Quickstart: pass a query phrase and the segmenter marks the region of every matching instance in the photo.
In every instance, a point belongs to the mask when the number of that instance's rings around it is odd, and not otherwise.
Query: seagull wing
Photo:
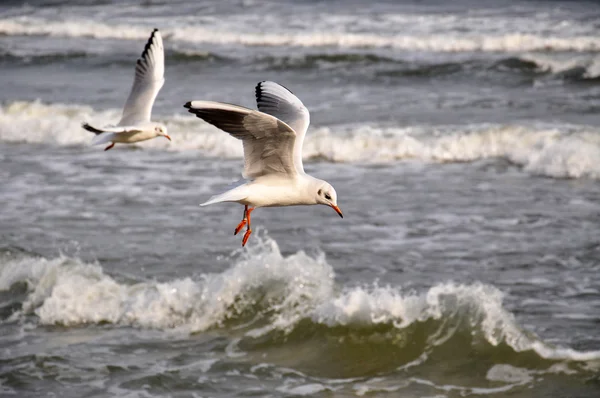
[[[223,103],[208,101],[193,101],[185,104],[189,112],[235,137],[243,141],[245,166],[244,171],[244,177],[253,179],[262,176],[274,174],[297,175],[297,170],[293,158],[293,150],[296,137],[295,131],[284,122],[271,115],[239,106]]]
[[[271,81],[265,81],[258,83],[255,89],[257,104],[260,111],[271,115],[284,122],[294,130],[296,134],[295,144],[293,151],[293,157],[296,170],[300,173],[304,173],[302,158],[302,151],[304,138],[310,122],[310,116],[309,112],[302,102],[289,90],[283,86]]]
[[[120,133],[138,133],[142,131],[139,126],[109,126],[102,128],[98,128],[94,127],[87,123],[82,124],[82,126],[85,129],[97,135],[108,132],[117,134]]]
[[[123,114],[119,125],[133,125],[150,121],[151,113],[154,102],[157,95],[164,83],[164,52],[162,38],[159,30],[155,29],[152,33],[143,51],[141,56],[137,61],[135,71],[135,79],[131,91],[124,107]]]

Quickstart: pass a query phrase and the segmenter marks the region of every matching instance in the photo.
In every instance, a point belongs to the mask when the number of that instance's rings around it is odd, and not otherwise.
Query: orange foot
[[[242,246],[243,248],[246,244],[252,232],[252,230],[250,229],[248,229],[245,234],[242,241]]]
[[[107,151],[114,147],[115,143],[114,142],[110,142],[112,143],[103,150],[106,151]]]
[[[245,217],[238,225],[235,230],[234,233],[234,235],[237,235],[241,230],[247,223],[247,219]]]

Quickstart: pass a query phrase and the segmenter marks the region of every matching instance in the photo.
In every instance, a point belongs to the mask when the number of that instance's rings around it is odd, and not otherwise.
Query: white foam
[[[88,119],[91,123],[95,121],[102,123],[106,120],[118,120],[120,112],[113,110],[102,112],[95,112],[90,107],[58,104],[47,105],[37,102],[16,102],[0,107],[0,139],[9,142],[47,143],[61,145],[76,145],[90,142],[90,134],[84,134],[80,124]]]
[[[578,74],[581,78],[592,79],[600,77],[600,59],[597,54],[581,54],[577,55],[569,54],[554,54],[537,53],[533,54],[525,54],[519,57],[526,61],[534,62],[540,70],[555,74],[564,74],[568,75],[569,72],[575,72],[580,71]]]
[[[406,159],[414,159],[429,162],[468,162],[492,158],[504,158],[532,173],[559,178],[600,178],[600,136],[597,130],[584,126],[513,126],[491,125],[423,127],[419,126],[403,128],[383,128],[353,125],[345,127],[313,129],[306,139],[304,153],[305,157],[320,157],[336,162],[390,163]]]
[[[257,304],[255,296],[263,294],[264,305],[280,313],[285,313],[304,300],[322,301],[332,294],[333,282],[333,271],[322,257],[312,258],[302,252],[283,258],[274,240],[257,239],[257,243],[239,259],[233,267],[220,274],[207,274],[197,281],[186,278],[164,283],[154,283],[122,284],[105,274],[99,265],[83,263],[75,259],[63,257],[52,260],[33,258],[23,258],[0,263],[0,287],[4,291],[16,282],[27,281],[31,287],[31,292],[23,307],[25,312],[34,312],[43,324],[73,325],[104,322],[154,328],[170,328],[184,325],[191,331],[199,331],[218,326],[227,319]]]
[[[504,309],[502,305],[503,294],[497,289],[491,286],[479,283],[469,285],[446,283],[431,287],[425,294],[405,293],[396,288],[375,286],[369,289],[358,287],[347,290],[340,295],[318,306],[312,314],[313,321],[331,326],[342,325],[393,323],[396,327],[401,328],[430,319],[438,320],[455,318],[457,323],[466,318],[469,325],[481,333],[493,347],[505,342],[518,352],[533,349],[533,344],[536,340],[531,338],[518,327],[513,315]],[[443,328],[428,338],[431,345],[442,345],[456,330]]]
[[[360,125],[328,127],[311,127],[304,146],[304,159],[320,158],[335,162],[361,162],[382,164],[414,159],[429,162],[468,162],[492,158],[504,158],[531,173],[560,178],[600,178],[600,131],[586,126],[510,126],[494,125],[383,127]],[[89,145],[92,135],[81,128],[82,120],[99,125],[119,119],[121,110],[95,111],[85,106],[54,104],[45,104],[38,102],[15,102],[0,108],[0,140],[12,142],[46,143],[58,145]],[[143,147],[171,150],[200,150],[210,156],[242,158],[243,151],[239,141],[183,112],[169,117],[156,118],[166,124],[173,139],[172,144],[163,139],[156,139],[137,144]]]
[[[437,34],[417,32],[411,35],[398,34],[354,33],[320,30],[304,33],[278,32],[274,33],[240,32],[232,31],[230,25],[227,29],[211,26],[183,26],[175,28],[162,28],[163,34],[168,40],[184,42],[229,45],[236,44],[248,46],[287,46],[314,47],[333,46],[345,48],[390,48],[413,51],[457,52],[469,51],[500,52],[547,51],[600,51],[600,38],[592,34],[571,37],[542,35],[533,33],[492,33],[482,34],[478,32],[463,34],[452,32]],[[77,20],[51,21],[41,18],[22,16],[0,20],[0,33],[7,35],[45,35],[61,37],[90,37],[104,39],[127,39],[146,40],[149,27],[129,24],[107,24],[90,20],[85,21]]]
[[[18,282],[23,282],[28,283],[31,287],[35,287],[43,276],[47,273],[49,269],[55,269],[72,261],[65,257],[61,257],[49,260],[43,258],[26,256],[12,259],[4,259],[0,266],[0,291],[6,291],[14,284]]]
[[[527,384],[533,380],[532,371],[522,368],[514,367],[510,365],[504,364],[496,364],[489,369],[486,375],[486,379],[492,381],[496,381],[508,383]]]
[[[18,101],[0,107],[0,140],[10,142],[43,143],[68,146],[73,145],[90,145],[93,135],[81,128],[82,121],[97,126],[102,126],[112,123],[116,123],[120,118],[122,110],[118,109],[111,109],[100,111],[95,111],[87,106],[60,104],[45,104],[38,101],[28,102]],[[136,144],[143,147],[177,150],[196,149],[202,149],[215,156],[243,157],[243,151],[237,140],[224,134],[218,134],[217,130],[182,112],[182,115],[175,115],[164,119],[156,118],[157,121],[163,121],[167,123],[170,135],[175,139],[172,145],[166,140],[151,140]]]
[[[428,346],[442,345],[459,329],[480,336],[493,346],[507,344],[518,352],[534,350],[542,357],[553,360],[600,361],[600,352],[582,352],[567,348],[550,347],[518,326],[513,315],[502,306],[503,294],[498,289],[481,283],[469,284],[444,283],[433,286],[424,293],[404,292],[398,287],[376,285],[336,288],[333,270],[322,254],[313,258],[302,251],[286,257],[282,255],[276,243],[268,237],[259,237],[247,250],[241,253],[230,268],[219,274],[205,274],[195,280],[187,278],[164,282],[118,283],[97,264],[90,264],[64,257],[51,260],[36,258],[8,259],[0,263],[0,289],[5,290],[18,281],[27,281],[30,285],[30,293],[22,308],[25,313],[36,313],[41,324],[79,325],[104,322],[141,327],[194,332],[223,326],[225,322],[252,315],[262,314],[261,327],[247,332],[248,336],[264,335],[273,331],[291,331],[303,320],[332,327],[366,327],[383,324],[402,329],[429,320],[438,320],[439,330],[428,335]]]

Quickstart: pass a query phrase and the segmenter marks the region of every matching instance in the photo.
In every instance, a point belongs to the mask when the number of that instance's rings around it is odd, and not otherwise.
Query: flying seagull
[[[97,145],[110,142],[105,151],[110,149],[117,143],[129,144],[147,140],[161,136],[171,140],[166,127],[160,123],[152,122],[150,118],[153,105],[156,97],[164,83],[164,52],[162,38],[159,30],[154,28],[141,56],[136,63],[134,83],[124,107],[122,118],[116,126],[108,126],[104,128],[96,128],[87,123],[82,124],[83,128],[95,134],[92,145]]]
[[[183,106],[191,113],[242,141],[244,150],[244,167],[243,176],[246,180],[236,187],[219,195],[215,195],[200,206],[223,202],[235,202],[244,205],[243,219],[235,229],[234,235],[238,234],[243,227],[247,227],[242,243],[243,247],[252,233],[250,213],[258,207],[267,207],[320,204],[330,206],[343,218],[343,214],[337,204],[337,195],[335,190],[328,182],[312,177],[304,172],[302,160],[302,148],[305,135],[310,122],[309,112],[300,100],[288,89],[274,82],[262,81],[255,88],[258,111],[230,104],[210,101],[190,101]]]

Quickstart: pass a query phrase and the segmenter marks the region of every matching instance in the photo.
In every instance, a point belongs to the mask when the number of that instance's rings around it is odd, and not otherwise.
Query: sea
[[[600,3],[592,1],[459,1],[258,0],[7,0],[0,3],[0,397],[551,397],[600,398]],[[242,217],[243,207],[234,203],[197,206],[242,177],[242,143],[186,112],[182,105],[191,100],[214,100],[256,108],[254,88],[263,79],[278,82],[296,94],[310,111],[311,121],[303,151],[305,170],[335,186],[344,219],[326,206],[257,209],[252,216],[253,233],[246,248],[232,232]],[[135,64],[153,28],[161,29],[166,53],[166,82],[154,105],[153,119],[166,125],[173,142],[160,138],[107,151],[89,144],[93,135],[81,128],[82,121],[100,126],[118,122],[133,80]]]

